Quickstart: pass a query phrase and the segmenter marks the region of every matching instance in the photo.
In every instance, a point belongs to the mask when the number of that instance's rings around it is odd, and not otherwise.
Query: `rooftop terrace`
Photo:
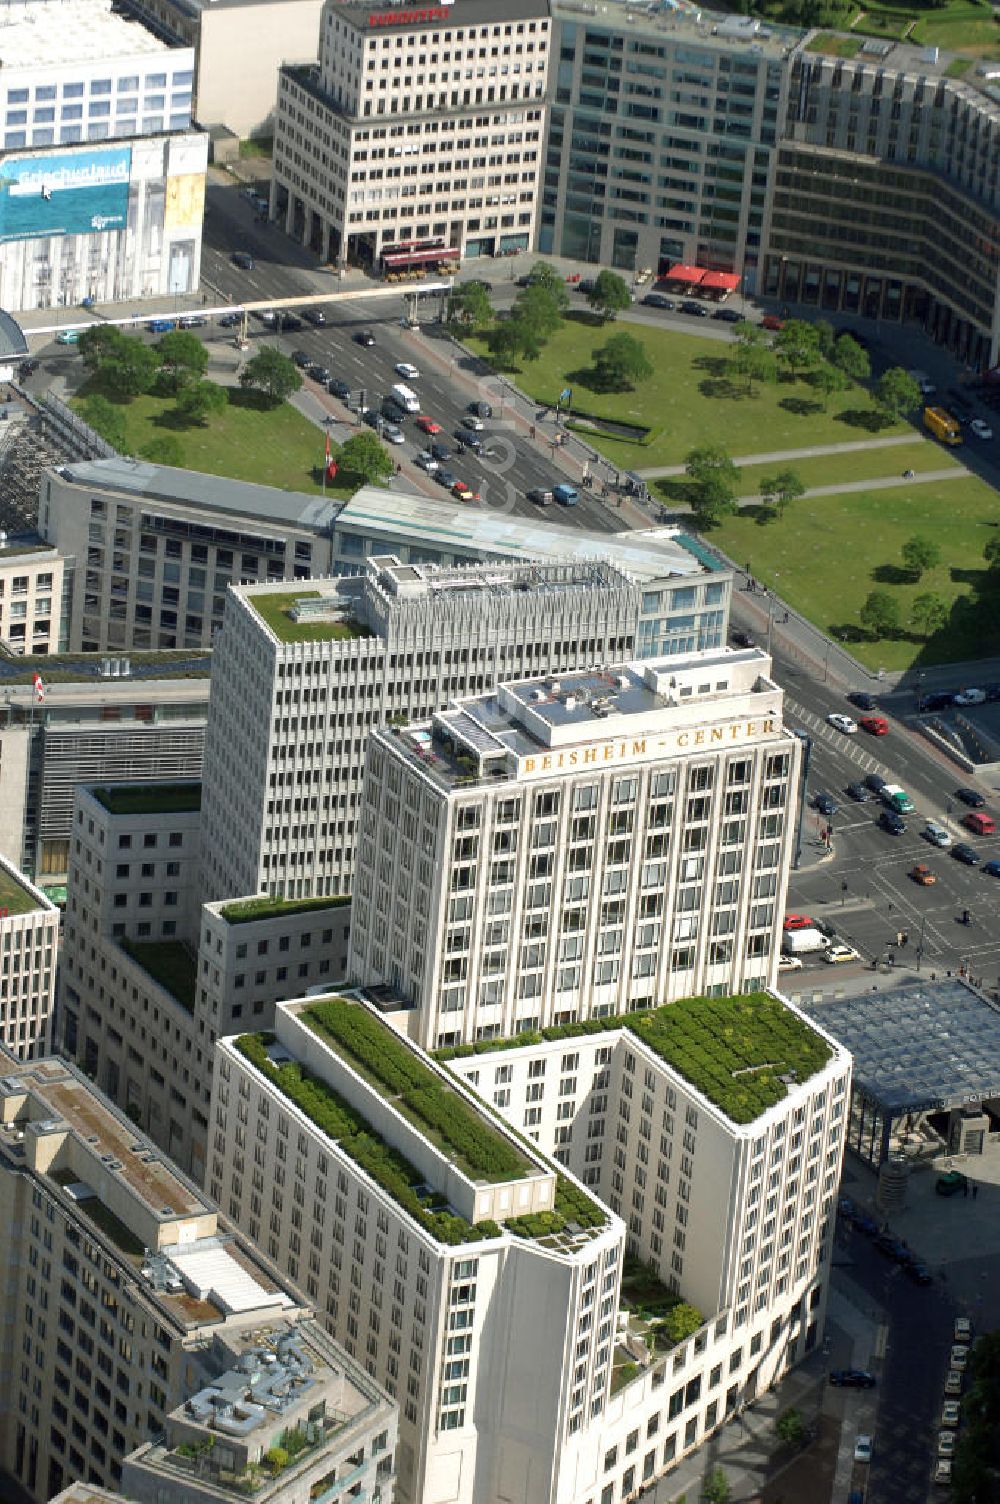
[[[152,941],[131,941],[123,938],[120,942],[122,950],[140,966],[188,1012],[193,1014],[197,993],[197,958],[183,942],[176,940]]]
[[[182,783],[166,783],[150,782],[96,787],[91,789],[94,798],[112,815],[135,815],[169,813],[189,813],[201,810],[201,784],[196,782]]]
[[[228,923],[236,925],[286,917],[306,912],[326,910],[345,906],[351,903],[350,895],[340,895],[294,899],[261,895],[223,903],[218,908],[219,915]]]
[[[12,868],[0,863],[0,917],[24,914],[47,907]]]
[[[324,590],[309,589],[270,591],[266,589],[245,589],[244,598],[276,638],[283,643],[310,642],[352,639],[371,635],[366,627],[355,620],[351,613],[353,606],[332,587]]]

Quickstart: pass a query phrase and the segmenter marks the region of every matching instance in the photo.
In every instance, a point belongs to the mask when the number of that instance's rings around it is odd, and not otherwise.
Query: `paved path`
[[[864,492],[876,489],[885,489],[934,482],[968,478],[970,473],[960,467],[949,468],[918,473],[908,477],[894,476],[807,488],[803,493],[804,499],[853,492]],[[761,497],[758,493],[737,498],[737,504],[741,506],[760,505]]]
[[[907,445],[921,441],[920,434],[910,434],[885,436],[873,439],[750,454],[733,457],[733,464],[740,466],[779,462]],[[667,467],[653,467],[636,472],[644,479],[667,478],[684,474],[685,466],[679,465]],[[959,473],[966,473],[962,467],[957,467]]]

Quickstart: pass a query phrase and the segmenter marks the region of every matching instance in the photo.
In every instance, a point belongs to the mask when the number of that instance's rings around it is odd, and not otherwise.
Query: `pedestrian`
[[[401,465],[398,461],[396,464],[396,473],[397,475],[401,474]]]
[[[974,1201],[977,1198],[978,1194],[978,1183],[974,1183],[972,1189],[972,1197]]]
[[[536,436],[536,428],[534,424],[530,425],[530,436],[533,441]]]

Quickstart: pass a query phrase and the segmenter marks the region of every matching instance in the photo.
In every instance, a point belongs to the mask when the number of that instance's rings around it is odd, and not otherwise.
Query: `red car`
[[[889,728],[888,722],[883,716],[866,716],[859,719],[859,725],[862,729],[875,736],[882,736],[888,734]]]
[[[430,435],[438,435],[441,431],[441,425],[436,422],[426,415],[419,415],[416,420],[416,426],[424,432]]]
[[[814,921],[811,917],[799,914],[790,914],[785,916],[782,928],[786,931],[792,931],[810,928],[814,927]]]
[[[764,316],[761,321],[762,328],[773,331],[780,331],[784,326],[784,321],[776,315],[770,314]]]
[[[456,480],[451,489],[454,496],[463,501],[479,501],[479,494],[473,491],[471,487],[465,482],[460,480]]]

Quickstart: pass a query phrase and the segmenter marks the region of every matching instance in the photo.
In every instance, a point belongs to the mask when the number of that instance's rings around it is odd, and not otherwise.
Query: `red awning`
[[[460,251],[455,248],[440,247],[435,249],[392,253],[383,254],[382,261],[387,270],[414,265],[443,262],[460,259]]]
[[[703,270],[695,266],[676,264],[666,273],[666,280],[687,283],[694,285],[701,283],[703,278],[706,274]]]
[[[700,282],[701,287],[708,289],[723,290],[727,292],[735,291],[741,282],[738,275],[714,271],[705,271]]]

